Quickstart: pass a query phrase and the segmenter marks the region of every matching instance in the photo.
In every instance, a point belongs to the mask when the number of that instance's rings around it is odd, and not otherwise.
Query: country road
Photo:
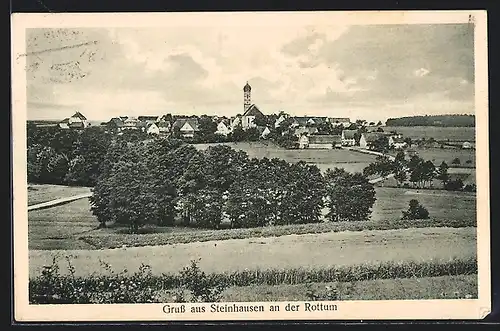
[[[57,199],[29,206],[28,207],[28,211],[37,210],[45,208],[53,207],[59,205],[77,200],[90,197],[93,194],[91,192],[78,195],[62,198]]]
[[[391,161],[395,161],[395,157],[391,155],[369,150],[356,148],[348,147],[343,147],[343,149],[344,149],[361,153],[375,155],[380,156],[384,156],[388,157]],[[394,177],[394,173],[392,173],[388,175],[389,176],[375,178],[370,180],[369,183],[374,184],[390,178]]]

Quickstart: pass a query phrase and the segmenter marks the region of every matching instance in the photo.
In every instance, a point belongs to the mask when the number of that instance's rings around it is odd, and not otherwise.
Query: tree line
[[[390,174],[394,174],[398,186],[402,186],[408,180],[414,188],[432,188],[434,179],[441,180],[444,190],[457,191],[461,190],[470,191],[475,191],[476,187],[472,184],[464,185],[463,181],[459,178],[453,179],[448,172],[449,166],[444,160],[437,168],[431,160],[425,160],[417,155],[413,155],[408,159],[403,151],[399,151],[396,155],[393,161],[387,156],[377,156],[375,161],[364,168],[363,173],[366,176],[377,175],[381,177],[386,177]]]
[[[67,185],[87,186],[91,187],[95,185],[102,162],[112,141],[139,141],[152,138],[145,133],[138,131],[130,131],[118,136],[107,133],[102,127],[91,127],[84,130],[66,130],[56,127],[38,127],[33,123],[27,123],[27,180],[31,183]]]
[[[331,221],[359,221],[368,219],[375,200],[375,189],[362,173],[349,173],[342,169],[329,170],[323,175],[316,166],[302,162],[290,163],[280,159],[251,158],[243,151],[237,151],[227,146],[219,145],[201,151],[177,139],[156,139],[139,142],[114,141],[110,145],[104,159],[91,199],[92,211],[103,227],[109,222],[127,225],[132,233],[136,233],[146,224],[169,226],[179,225],[215,229],[223,228],[223,223],[232,228],[246,228],[263,226],[321,222],[322,209],[327,206],[330,210],[326,218]]]
[[[413,116],[397,118],[389,118],[386,122],[386,126],[428,126],[451,127],[475,127],[475,115],[427,115],[425,116]]]

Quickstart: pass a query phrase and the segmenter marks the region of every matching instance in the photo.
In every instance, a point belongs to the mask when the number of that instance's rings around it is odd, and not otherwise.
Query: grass
[[[90,188],[84,187],[74,187],[59,185],[37,184],[28,184],[28,205],[32,205],[49,201],[60,198],[68,197],[81,194],[88,193],[90,192]]]
[[[467,223],[476,223],[476,194],[467,192],[454,192],[439,190],[421,190],[398,188],[377,187],[376,194],[377,199],[373,207],[372,216],[372,221],[379,221],[388,220],[395,221],[401,217],[402,210],[407,210],[410,199],[416,199],[429,210],[430,218],[441,221],[450,220],[454,220]]]
[[[223,143],[237,150],[242,150],[248,153],[249,157],[260,158],[277,158],[285,160],[292,163],[302,161],[316,165],[320,170],[325,171],[329,168],[339,167],[351,172],[360,172],[368,165],[375,160],[376,156],[339,149],[322,150],[320,149],[302,149],[288,150],[274,145],[270,143],[260,142],[240,142],[238,143]],[[202,151],[210,146],[218,144],[199,144],[193,145]]]
[[[476,228],[468,228],[433,228],[386,230],[381,231],[333,232],[324,233],[263,238],[198,242],[183,244],[99,250],[76,250],[66,251],[30,250],[29,257],[30,275],[37,275],[44,266],[50,264],[54,256],[68,254],[72,255],[77,272],[81,275],[87,275],[100,270],[100,260],[108,262],[117,270],[136,270],[145,261],[158,273],[171,273],[180,270],[186,261],[201,258],[200,267],[210,273],[218,273],[258,269],[268,269],[272,268],[283,269],[308,268],[312,269],[333,266],[357,265],[369,262],[374,263],[409,261],[419,262],[432,259],[470,258],[476,256]],[[62,263],[60,272],[64,272],[68,268]]]
[[[88,199],[81,199],[69,203],[46,209],[30,211],[28,215],[28,233],[29,249],[36,249],[40,248],[47,249],[85,249],[92,248],[87,243],[77,240],[76,235],[91,231],[97,227],[98,223],[95,217],[91,213]]]
[[[477,298],[478,294],[477,275],[457,275],[451,276],[393,279],[381,279],[351,282],[329,283],[314,283],[309,286],[305,284],[287,285],[255,285],[243,287],[234,286],[224,290],[222,302],[255,302],[262,301],[267,302],[272,301],[276,302],[283,301],[309,301],[307,293],[311,289],[316,293],[325,291],[326,286],[335,286],[341,300],[413,300],[438,299]]]
[[[407,127],[396,126],[394,127],[384,127],[383,129],[388,132],[394,130],[401,134],[405,137],[409,137],[413,139],[419,139],[425,137],[426,139],[433,138],[438,141],[445,141],[449,139],[451,141],[464,141],[475,142],[475,127],[435,127],[429,126]]]
[[[98,220],[91,213],[88,199],[83,199],[47,209],[31,211],[28,217],[29,249],[40,250],[71,249],[90,249],[113,248],[128,246],[147,246],[209,241],[216,240],[239,239],[258,237],[275,237],[284,235],[350,231],[375,230],[383,230],[403,228],[446,227],[457,227],[476,226],[476,204],[475,195],[471,193],[424,190],[415,190],[380,187],[376,188],[377,200],[374,206],[370,221],[356,222],[345,222],[292,225],[246,229],[205,230],[179,227],[156,227],[148,228],[146,232],[154,232],[138,235],[124,234],[124,228],[97,229]],[[401,221],[401,211],[407,209],[409,201],[416,198],[430,211],[431,220],[411,221]]]
[[[219,241],[223,240],[257,238],[278,237],[288,235],[317,234],[321,233],[353,231],[386,230],[415,228],[442,227],[458,228],[463,227],[476,226],[476,223],[468,220],[438,220],[431,219],[425,220],[406,221],[402,220],[390,221],[386,220],[380,221],[342,222],[327,222],[321,223],[277,226],[243,229],[201,230],[190,228],[172,228],[171,232],[162,232],[148,233],[136,235],[132,234],[119,234],[102,231],[80,236],[78,240],[86,243],[91,247],[98,249],[119,248],[123,246],[132,247],[181,244],[196,242]]]

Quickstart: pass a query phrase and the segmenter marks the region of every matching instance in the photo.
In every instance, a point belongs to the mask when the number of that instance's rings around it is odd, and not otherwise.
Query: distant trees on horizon
[[[427,126],[450,127],[475,127],[475,115],[470,115],[464,114],[462,115],[435,115],[413,116],[404,117],[396,118],[389,118],[386,122],[386,126]]]

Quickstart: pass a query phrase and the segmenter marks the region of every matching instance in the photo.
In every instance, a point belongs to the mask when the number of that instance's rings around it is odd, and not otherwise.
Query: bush
[[[219,280],[213,277],[208,277],[199,267],[197,261],[192,260],[190,265],[182,269],[180,273],[181,285],[181,290],[177,292],[178,294],[176,298],[176,302],[181,302],[186,301],[183,289],[187,290],[191,293],[187,301],[194,302],[216,302],[220,301],[222,293],[226,288],[227,286],[224,281]]]
[[[403,219],[407,220],[428,219],[429,217],[429,213],[427,209],[421,205],[420,204],[417,199],[411,199],[409,203],[409,208],[407,211],[403,211]]]
[[[323,292],[317,292],[312,288],[312,284],[308,283],[306,287],[306,295],[309,301],[334,301],[341,300],[341,298],[339,292],[337,288],[337,284],[334,284],[325,286],[325,291]]]
[[[206,274],[199,269],[197,261],[193,261],[178,274],[153,275],[149,266],[143,264],[135,274],[129,275],[126,270],[115,274],[107,263],[102,263],[104,269],[109,272],[102,274],[95,274],[85,277],[76,277],[70,264],[70,275],[60,275],[55,258],[51,266],[47,266],[41,275],[29,281],[29,304],[114,303],[131,303],[164,302],[163,293],[175,292],[174,302],[215,302],[220,300],[224,289],[230,286],[236,286],[326,283],[335,283],[323,292],[308,291],[311,300],[340,300],[336,284],[378,279],[415,278],[477,274],[477,258],[462,259],[389,262],[369,264],[325,267],[312,269],[308,268],[253,270],[243,270],[230,273]]]
[[[461,162],[459,158],[454,158],[451,163],[455,165],[460,165]]]
[[[458,191],[462,190],[464,185],[461,179],[459,178],[455,180],[450,180],[444,184],[444,188],[445,190],[454,191]]]
[[[475,192],[476,190],[476,185],[474,184],[468,184],[463,187],[463,191],[470,192]]]

